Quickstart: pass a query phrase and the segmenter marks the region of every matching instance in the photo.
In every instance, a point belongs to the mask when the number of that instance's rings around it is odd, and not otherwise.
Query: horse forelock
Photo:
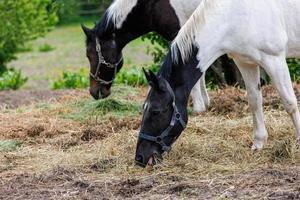
[[[128,15],[137,4],[138,0],[114,0],[114,1],[108,9],[107,12],[107,17],[109,22],[112,22],[116,29],[117,28],[121,28],[123,23],[126,19]]]

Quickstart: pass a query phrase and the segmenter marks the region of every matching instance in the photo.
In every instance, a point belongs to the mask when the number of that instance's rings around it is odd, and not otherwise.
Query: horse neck
[[[193,51],[191,59],[186,63],[184,64],[180,61],[179,60],[179,64],[174,64],[172,60],[170,52],[169,53],[161,69],[160,73],[166,75],[161,75],[166,78],[174,92],[176,101],[176,105],[177,105],[179,110],[184,117],[187,118],[187,106],[190,93],[195,84],[196,84],[203,74],[200,69],[196,67],[198,63],[197,57],[196,57],[198,50],[199,49],[194,48]],[[167,68],[167,64],[170,69],[171,70],[166,70],[170,72],[162,72]]]
[[[122,27],[116,30],[117,42],[122,49],[125,46],[130,42],[135,39],[147,33],[151,32],[155,32],[161,35],[165,39],[170,41],[174,39],[178,32],[180,28],[180,23],[175,12],[172,8],[170,4],[165,2],[169,2],[169,0],[164,0],[154,1],[148,0],[150,1],[145,1],[135,8],[129,14],[123,24]]]

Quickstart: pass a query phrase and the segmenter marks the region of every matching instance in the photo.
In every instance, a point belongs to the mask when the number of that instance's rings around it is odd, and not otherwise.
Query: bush
[[[136,86],[147,85],[147,81],[143,72],[141,69],[135,66],[125,70],[120,71],[117,76],[115,82],[120,84],[124,84],[132,86]],[[146,68],[150,69],[155,72],[158,72],[159,69],[156,64],[154,64]]]
[[[0,75],[0,90],[9,90],[11,89],[16,90],[18,89],[26,83],[28,79],[27,77],[23,77],[20,70],[10,69],[8,69]]]
[[[31,40],[43,35],[53,27],[57,21],[55,10],[53,6],[54,5],[52,0],[0,0],[0,28],[0,49],[0,71],[6,71],[6,64],[10,61],[15,58],[15,54],[20,48],[24,47],[24,43],[29,40]]]
[[[166,55],[170,45],[170,42],[166,40],[158,34],[156,33],[151,32],[142,37],[142,39],[143,41],[148,40],[151,42],[152,46],[148,46],[147,48],[147,52],[148,54],[153,56],[154,65],[155,64],[159,66],[161,65]]]
[[[48,52],[54,50],[55,48],[48,44],[44,44],[40,46],[39,49],[40,52]]]
[[[300,80],[300,59],[287,59],[288,64],[291,77],[291,78],[293,82],[298,82],[299,84]]]
[[[62,77],[62,78],[52,82],[50,87],[55,90],[62,89],[71,89],[84,88],[88,87],[89,82],[85,70],[82,69],[78,72],[72,72],[64,71]]]
[[[33,51],[33,49],[32,45],[28,44],[25,44],[25,45],[18,47],[17,52],[20,53],[29,52]]]

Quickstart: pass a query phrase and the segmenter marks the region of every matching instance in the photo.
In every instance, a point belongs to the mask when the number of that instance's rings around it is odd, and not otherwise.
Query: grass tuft
[[[21,146],[22,143],[18,140],[0,140],[0,152],[4,152],[13,151],[17,149],[17,148]]]
[[[44,44],[39,47],[39,52],[49,52],[54,50],[55,48],[48,44]]]

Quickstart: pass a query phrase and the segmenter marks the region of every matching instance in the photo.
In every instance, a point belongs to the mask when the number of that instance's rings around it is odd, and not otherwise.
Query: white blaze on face
[[[170,3],[173,8],[174,9],[177,16],[179,20],[180,24],[181,28],[182,27],[192,14],[198,6],[202,1],[203,0],[170,0]]]
[[[116,28],[121,28],[123,23],[126,19],[128,15],[136,5],[138,1],[139,0],[115,0],[112,5],[108,8],[108,18],[112,20]]]

